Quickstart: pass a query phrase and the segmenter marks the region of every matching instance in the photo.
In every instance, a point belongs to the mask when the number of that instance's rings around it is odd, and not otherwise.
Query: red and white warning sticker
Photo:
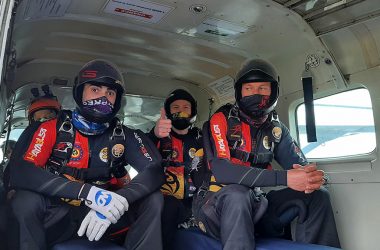
[[[163,18],[171,11],[175,8],[170,6],[169,6],[146,1],[138,0],[109,0],[104,9],[105,14],[106,13],[129,17],[142,21],[153,23],[157,23]]]

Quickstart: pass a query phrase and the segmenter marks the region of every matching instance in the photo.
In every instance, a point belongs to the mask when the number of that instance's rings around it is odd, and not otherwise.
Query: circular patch
[[[120,144],[117,144],[113,146],[112,149],[112,155],[117,158],[121,157],[123,155],[124,151],[124,145]]]
[[[82,159],[83,155],[83,151],[81,147],[77,145],[74,145],[74,147],[72,151],[71,158],[72,161],[78,161]]]
[[[194,148],[190,148],[189,151],[189,156],[192,158],[194,158],[196,151],[196,149]]]
[[[206,233],[206,229],[203,223],[200,221],[198,224],[199,229],[203,231],[205,233]]]
[[[99,152],[99,156],[100,160],[106,163],[107,163],[108,157],[108,148],[106,147],[100,150],[102,151]]]
[[[269,137],[267,136],[266,135],[263,139],[263,145],[268,151],[270,148],[269,141]]]
[[[272,129],[272,133],[273,135],[276,139],[280,139],[282,134],[282,129],[279,127],[275,127]]]

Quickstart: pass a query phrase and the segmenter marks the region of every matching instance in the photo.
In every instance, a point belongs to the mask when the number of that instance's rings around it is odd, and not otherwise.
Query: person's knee
[[[227,191],[226,189],[223,195],[223,202],[230,207],[232,207],[238,210],[253,206],[252,205],[251,202],[251,190],[243,186],[239,185],[228,185],[230,186]]]
[[[149,205],[153,207],[156,210],[162,211],[163,209],[164,203],[164,199],[162,193],[159,191],[158,191],[151,193],[148,197],[147,195],[145,202],[149,203]]]
[[[322,187],[322,188],[313,192],[313,196],[314,202],[315,202],[321,205],[326,205],[330,206],[330,196],[328,190]]]
[[[19,190],[12,199],[11,202],[11,208],[13,213],[17,218],[28,217],[28,216],[42,213],[43,205],[43,200],[41,195],[33,192],[21,190]]]

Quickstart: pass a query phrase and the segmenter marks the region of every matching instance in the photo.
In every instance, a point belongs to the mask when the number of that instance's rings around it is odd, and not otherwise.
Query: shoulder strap
[[[101,178],[109,178],[111,170],[110,168],[94,168],[80,169],[67,166],[67,164],[71,157],[75,141],[75,135],[76,131],[73,127],[71,120],[71,112],[66,110],[62,110],[59,114],[57,121],[57,136],[55,144],[51,155],[48,161],[46,166],[48,170],[55,174],[59,175],[66,174],[78,180],[93,180]],[[113,136],[111,136],[111,141],[115,142],[119,142],[119,140],[113,140],[113,138],[118,138],[122,137],[125,138],[124,131],[121,125],[115,127],[113,131]],[[116,149],[112,146],[108,149],[111,154],[118,151],[122,150],[124,154],[124,146],[121,142],[121,147]],[[117,164],[110,164],[116,169],[120,171],[118,168],[116,168]],[[126,171],[124,167],[124,160],[123,163],[123,169]],[[111,159],[110,163],[114,162]],[[119,155],[115,153],[115,156]]]
[[[230,104],[226,104],[218,109],[216,112],[222,112],[226,118],[227,122],[227,139],[230,149],[235,149],[242,144],[242,134],[241,121],[238,114],[238,108],[236,105]]]
[[[61,166],[65,166],[70,159],[74,145],[75,139],[75,131],[72,124],[71,119],[71,111],[65,110],[61,110],[58,115],[56,129],[57,129],[56,138],[55,144],[53,148],[52,153],[47,163],[47,168],[52,172],[56,174],[61,174]]]
[[[159,151],[162,157],[162,165],[163,167],[167,167],[173,163],[172,158],[173,148],[172,144],[172,140],[171,136],[166,136],[168,137],[160,138],[159,141]]]
[[[269,115],[268,119],[270,119],[267,123],[266,121],[266,125],[263,129],[264,133],[268,136],[270,145],[271,145],[271,151],[273,152],[276,145],[280,142],[282,135],[282,130],[280,122],[277,115],[276,111],[272,111]]]

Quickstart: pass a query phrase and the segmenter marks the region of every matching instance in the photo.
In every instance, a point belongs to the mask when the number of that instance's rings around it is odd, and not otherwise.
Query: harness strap
[[[48,170],[58,175],[63,174],[61,170],[61,166],[66,166],[66,165],[70,158],[73,150],[75,139],[75,131],[71,122],[71,112],[62,110],[58,115],[57,124],[57,132],[56,141],[51,155],[46,165]]]
[[[128,173],[124,166],[125,164],[124,149],[125,134],[121,123],[116,117],[115,122],[116,124],[113,131],[108,148],[109,155],[108,160],[109,168],[90,168],[82,169],[66,166],[71,157],[75,141],[75,130],[73,127],[71,120],[71,112],[63,110],[59,114],[57,122],[57,135],[55,144],[51,155],[45,167],[51,172],[58,175],[69,175],[78,180],[92,180],[108,178],[112,176],[119,178],[124,176]]]
[[[274,127],[280,127],[280,122],[279,124],[277,113],[273,110],[269,115],[271,120],[265,123],[263,130],[263,134],[268,135],[268,145],[270,145],[270,151],[272,152],[254,154],[253,152],[249,152],[242,150],[238,149],[242,144],[243,140],[242,135],[242,130],[241,121],[238,114],[238,107],[235,105],[229,104],[224,106],[215,112],[222,112],[225,116],[227,120],[227,139],[230,150],[231,157],[235,158],[244,162],[250,162],[255,164],[254,166],[262,167],[259,163],[271,162],[273,159],[273,152],[276,144],[281,140],[281,136],[279,137],[275,137],[272,131]],[[260,165],[256,165],[258,162]]]
[[[159,139],[160,144],[159,147],[159,151],[162,157],[162,165],[163,167],[167,167],[171,166],[172,163],[176,163],[173,161],[172,160],[172,155],[173,151],[172,140],[170,136],[162,138]]]
[[[169,135],[168,137],[160,138],[159,140],[160,144],[159,147],[159,151],[162,157],[162,166],[165,167],[176,167],[185,166],[191,163],[191,161],[183,162],[179,162],[173,161],[173,148],[172,139]],[[201,131],[195,128],[193,128],[189,130],[189,134],[193,135],[197,140],[201,135]]]
[[[115,121],[115,127],[114,127],[112,136],[110,138],[110,143],[108,147],[108,155],[111,157],[108,157],[108,161],[110,173],[113,176],[117,178],[121,178],[127,174],[127,171],[125,167],[125,156],[124,158],[125,153],[125,149],[124,145],[125,139],[126,138],[122,124],[119,119],[116,118]]]

